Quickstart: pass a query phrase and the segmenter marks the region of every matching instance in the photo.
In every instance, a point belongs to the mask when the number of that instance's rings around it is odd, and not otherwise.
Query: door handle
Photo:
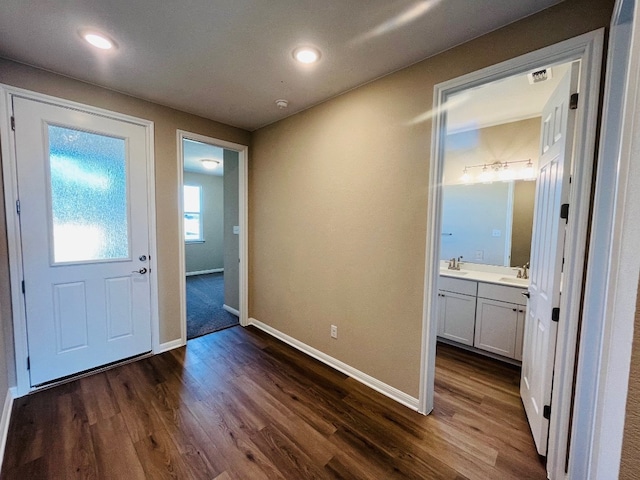
[[[132,271],[132,273],[145,274],[147,273],[147,268],[145,267],[140,268],[142,269]]]
[[[528,291],[524,291],[526,292],[521,292],[521,295],[526,296],[524,297],[530,298],[530,292]]]

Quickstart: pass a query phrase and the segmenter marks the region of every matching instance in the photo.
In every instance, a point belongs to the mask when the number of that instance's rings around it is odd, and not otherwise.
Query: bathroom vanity
[[[497,267],[489,267],[486,271],[472,269],[450,270],[445,267],[441,268],[438,287],[438,335],[439,339],[482,353],[518,362],[522,361],[522,349],[524,326],[526,311],[526,299],[524,295],[527,291],[528,280],[516,278],[514,270]]]

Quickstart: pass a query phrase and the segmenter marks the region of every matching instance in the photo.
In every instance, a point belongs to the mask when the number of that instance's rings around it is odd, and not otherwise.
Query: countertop
[[[529,279],[518,278],[514,275],[506,274],[502,272],[492,272],[468,269],[468,270],[463,267],[459,270],[453,270],[446,268],[440,268],[439,272],[441,276],[461,279],[465,280],[489,283],[525,289],[529,287]]]

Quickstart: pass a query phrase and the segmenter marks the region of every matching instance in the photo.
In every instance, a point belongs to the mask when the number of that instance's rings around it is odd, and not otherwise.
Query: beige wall
[[[625,424],[620,474],[619,479],[640,479],[640,363],[640,287],[639,285],[638,296],[638,300],[635,319],[633,346],[633,350],[631,362]]]
[[[166,342],[180,338],[179,279],[183,273],[179,271],[179,242],[178,227],[179,223],[178,202],[179,189],[177,181],[178,165],[176,139],[176,129],[183,130],[246,145],[251,141],[249,132],[189,114],[131,97],[92,85],[6,60],[0,58],[0,83],[18,87],[142,118],[154,121],[155,132],[155,181],[156,193],[158,258],[154,262],[157,266],[159,286],[160,342]],[[6,296],[4,289],[0,295],[3,322],[9,322],[11,317],[5,315]],[[0,237],[0,254],[4,253],[2,243],[6,236],[5,223],[2,222]],[[8,280],[0,264],[0,287],[6,285]],[[6,256],[2,255],[2,263],[6,261]],[[8,368],[13,370],[11,363]]]
[[[411,120],[432,109],[433,85],[609,24],[614,0],[568,0],[556,6],[371,83],[294,116],[254,132],[249,184],[250,192],[250,315],[285,333],[411,395],[418,396],[431,122],[412,124]],[[330,339],[330,324],[338,325],[339,339]]]
[[[224,248],[223,244],[224,218],[223,189],[223,177],[214,175],[202,174],[191,172],[184,172],[184,184],[202,186],[202,221],[204,242],[186,243],[185,248],[185,265],[187,273],[223,268],[223,258]]]
[[[541,117],[537,117],[529,119],[506,123],[489,127],[448,135],[446,139],[444,177],[444,184],[460,184],[464,183],[461,179],[465,166],[484,164],[490,164],[496,161],[517,161],[530,159],[536,169],[539,157],[540,141]],[[481,168],[471,168],[468,173],[477,177],[481,172]],[[523,164],[515,164],[510,167],[515,170],[522,168]]]
[[[224,276],[224,304],[234,309],[239,310],[239,235],[233,233],[233,226],[239,226],[239,156],[238,152],[225,149],[223,154],[224,156],[224,267],[225,271]]]
[[[536,186],[536,182],[530,181],[516,181],[514,187],[514,200],[513,211],[512,234],[511,259],[511,265],[516,266],[521,266],[530,261],[531,245]]]

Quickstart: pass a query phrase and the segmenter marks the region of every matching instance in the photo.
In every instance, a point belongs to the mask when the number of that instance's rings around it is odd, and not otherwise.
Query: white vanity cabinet
[[[522,360],[522,347],[526,307],[523,303],[524,298],[522,294],[527,289],[484,283],[479,283],[475,323],[475,330],[474,347],[517,360]]]
[[[474,342],[475,319],[476,315],[477,282],[445,277],[440,277],[438,296],[438,336],[466,345],[473,346]]]
[[[480,353],[485,351],[504,357],[521,361],[525,318],[526,314],[526,299],[523,295],[527,290],[526,288],[510,286],[468,279],[461,279],[440,275],[438,287],[438,336],[444,339],[472,347]]]

